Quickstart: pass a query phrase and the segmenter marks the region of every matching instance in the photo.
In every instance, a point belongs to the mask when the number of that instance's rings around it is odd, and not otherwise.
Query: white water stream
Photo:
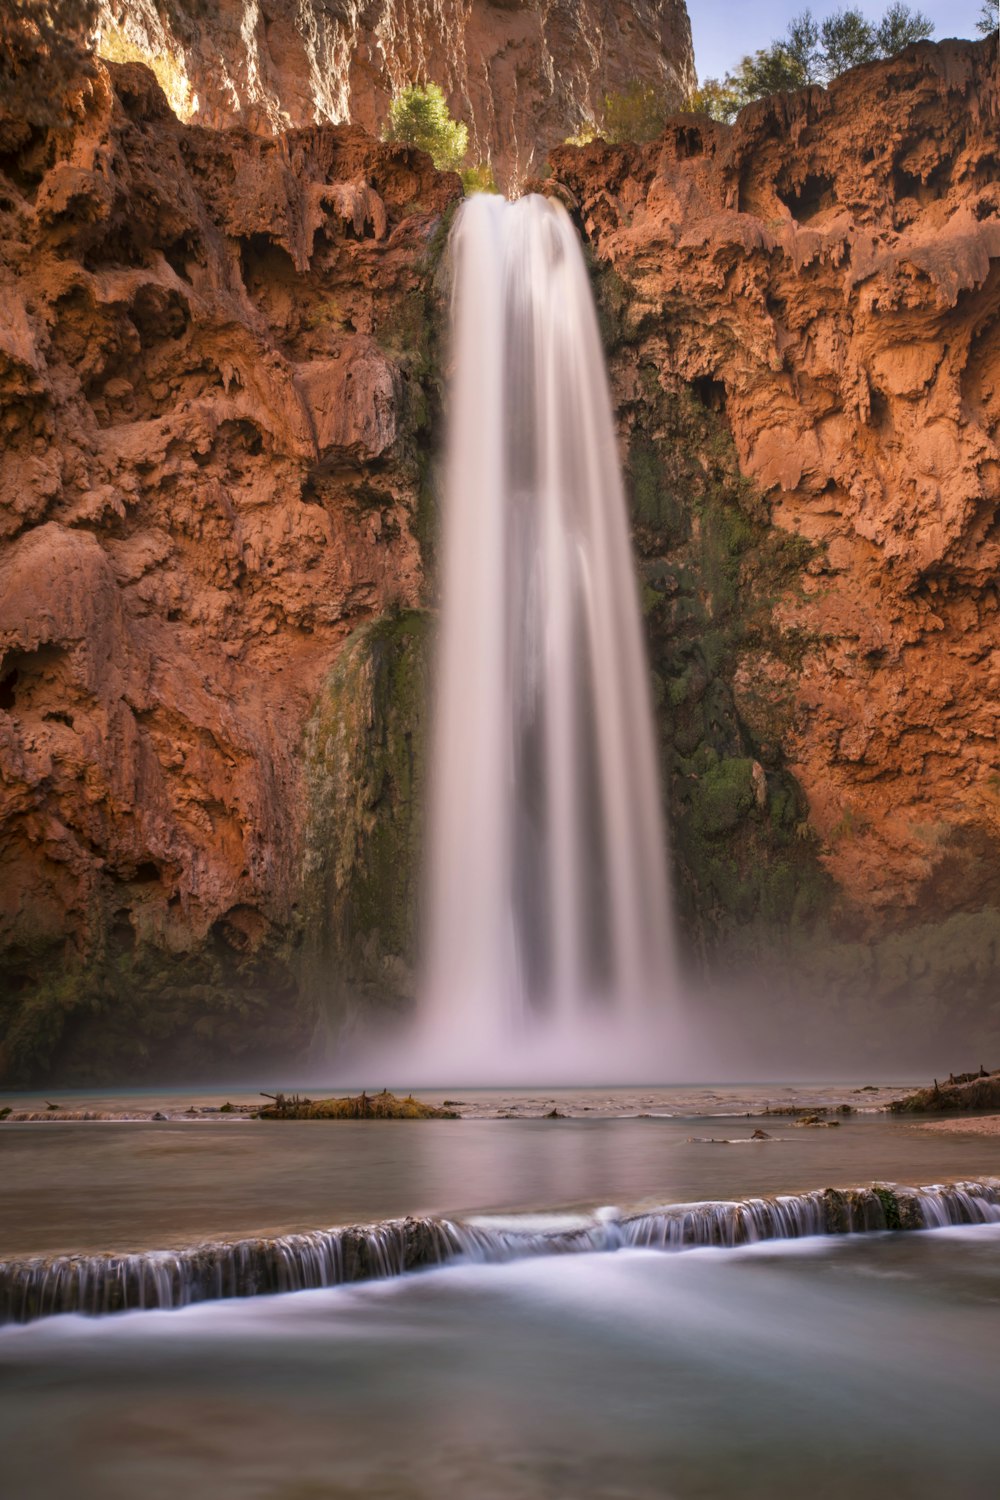
[[[650,1038],[674,1006],[676,986],[649,685],[608,384],[593,301],[578,237],[562,205],[535,195],[514,202],[479,194],[464,204],[452,234],[455,281],[453,368],[443,550],[442,622],[430,808],[430,911],[419,1051],[434,1060],[435,1076],[464,1080],[661,1076],[669,1058],[650,1054]]]

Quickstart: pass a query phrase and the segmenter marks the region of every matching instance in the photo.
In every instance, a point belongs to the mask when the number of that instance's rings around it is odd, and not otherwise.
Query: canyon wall
[[[59,1055],[78,1076],[158,1066],[213,1067],[213,1058],[302,1050],[317,1023],[301,983],[303,915],[329,880],[352,943],[384,969],[388,938],[365,936],[391,902],[351,915],[373,805],[391,806],[396,787],[369,764],[355,832],[340,817],[338,858],[305,843],[311,788],[323,787],[329,746],[320,734],[312,762],[303,746],[330,672],[350,634],[375,617],[399,617],[378,658],[408,652],[409,613],[422,600],[421,538],[429,532],[428,434],[437,398],[430,343],[433,280],[459,180],[435,174],[427,156],[377,144],[355,127],[302,130],[274,139],[181,126],[146,68],[126,65],[81,81],[69,100],[70,124],[42,131],[8,118],[0,126],[2,468],[0,492],[0,1062],[21,1075]]]
[[[762,918],[755,958],[788,946],[805,889],[810,963],[824,960],[811,925],[820,914],[853,949],[841,979],[845,990],[906,1001],[925,991],[986,1008],[1000,972],[1000,749],[997,742],[1000,665],[1000,137],[996,38],[979,43],[922,44],[894,60],[746,108],[732,128],[682,116],[655,144],[554,152],[554,174],[601,267],[624,435],[640,458],[636,533],[649,585],[652,638],[676,723],[667,757],[681,839],[687,826],[689,906]],[[771,879],[783,862],[760,854],[789,808],[784,779],[791,774],[808,809],[795,837],[814,846],[829,892],[799,878],[776,903]],[[719,481],[719,449],[677,408],[694,395],[732,436],[738,479],[721,509],[705,497]],[[719,783],[723,825],[713,829],[700,811],[706,778]],[[721,716],[711,688],[721,674],[734,714]]]
[[[392,96],[410,83],[436,82],[443,88],[454,116],[470,127],[470,162],[492,162],[501,186],[508,187],[543,167],[547,152],[601,113],[604,95],[638,81],[653,84],[679,106],[696,81],[689,23],[684,0],[222,0],[209,6],[198,0],[106,0],[102,14],[145,52],[168,59],[191,91],[192,120],[218,128],[237,123],[265,134],[312,123],[359,123],[376,135],[385,121]]]
[[[425,717],[446,276],[442,256],[459,181],[351,126],[315,126],[272,137],[178,123],[147,69],[129,64],[77,82],[59,128],[0,120],[0,1077],[91,1081],[237,1070],[322,1047],[324,1025],[411,996]],[[1000,898],[996,677],[1000,660],[996,512],[1000,496],[1000,190],[995,43],[923,46],[819,88],[752,106],[732,128],[684,115],[649,146],[562,149],[542,187],[565,198],[589,244],[618,412],[656,685],[681,923],[693,964],[771,967],[767,1006],[792,1018],[827,1007],[846,1022],[878,1003],[893,1024],[992,1035]]]

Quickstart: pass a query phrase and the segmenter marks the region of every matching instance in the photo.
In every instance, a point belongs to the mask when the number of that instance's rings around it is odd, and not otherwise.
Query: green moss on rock
[[[886,1229],[896,1231],[903,1228],[899,1202],[895,1192],[889,1187],[885,1185],[873,1184],[873,1191],[881,1206]]]
[[[117,1083],[235,1076],[262,1058],[292,1057],[307,1045],[313,1025],[294,973],[293,940],[272,938],[254,952],[233,951],[218,925],[188,951],[177,951],[146,942],[125,951],[110,935],[101,937],[91,952],[68,957],[61,946],[19,962],[19,984],[11,990],[2,981],[13,973],[16,960],[0,961],[0,1077],[25,1087],[41,1080],[67,1085],[100,1086]]]
[[[753,777],[754,761],[744,758],[734,757],[720,761],[706,771],[699,779],[697,795],[693,800],[693,819],[699,833],[708,837],[716,837],[735,829],[751,810],[755,801]]]
[[[430,628],[428,615],[412,610],[362,627],[350,638],[318,697],[304,737],[304,759],[308,801],[303,880],[307,985],[334,1026],[347,1025],[365,1008],[400,1004],[412,996],[423,792],[425,775]]]
[[[819,863],[816,842],[802,835],[808,813],[805,798],[782,761],[779,723],[763,743],[740,716],[733,690],[738,671],[756,660],[797,668],[805,642],[775,624],[775,601],[796,588],[812,548],[771,526],[767,503],[741,471],[714,389],[704,393],[663,375],[641,351],[636,362],[629,327],[610,341],[627,363],[632,397],[619,413],[628,434],[627,480],[652,668],[658,687],[656,703],[682,931],[697,952],[769,948],[774,930],[810,921],[832,899],[832,885]],[[606,312],[623,317],[620,286],[616,298],[605,298]]]

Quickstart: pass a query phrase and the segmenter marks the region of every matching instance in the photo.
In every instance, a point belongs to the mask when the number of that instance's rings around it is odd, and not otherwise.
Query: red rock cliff
[[[730,127],[681,116],[661,141],[642,148],[592,147],[555,153],[555,175],[572,193],[586,237],[626,288],[628,347],[615,358],[621,398],[633,397],[638,367],[651,364],[664,385],[681,378],[724,413],[742,468],[766,498],[773,527],[808,540],[816,549],[797,588],[777,603],[776,620],[805,646],[793,663],[758,649],[746,650],[733,675],[737,704],[756,744],[779,741],[809,800],[809,819],[845,901],[877,926],[908,911],[941,912],[1000,905],[1000,593],[1000,116],[995,41],[918,46],[894,61],[856,70],[830,86],[759,102]]]
[[[169,54],[183,70],[196,97],[195,120],[213,127],[239,123],[264,134],[311,123],[352,121],[377,134],[394,93],[410,83],[436,82],[444,88],[454,115],[470,125],[470,159],[495,163],[498,179],[507,186],[542,168],[547,152],[601,112],[604,93],[640,81],[654,83],[679,104],[695,81],[690,28],[684,0],[402,0],[367,0],[347,6],[336,0],[223,0],[208,7],[186,0],[167,6],[148,0],[106,0],[105,13],[150,54]]]
[[[197,1025],[202,999],[227,969],[235,1010],[286,1006],[274,1035],[303,1039],[287,962],[273,952],[296,922],[305,806],[301,736],[322,681],[352,627],[419,601],[422,470],[417,434],[427,421],[429,285],[458,178],[435,175],[427,156],[377,144],[354,126],[294,131],[277,140],[179,125],[146,68],[124,66],[78,86],[67,129],[37,130],[9,118],[0,125],[0,396],[4,439],[0,479],[0,1033],[19,1058],[45,1014],[61,1035],[65,975],[101,972],[77,1008],[102,1010],[147,981],[129,967],[155,952],[169,968],[194,948],[215,953],[207,969],[183,971],[184,1001],[167,1030]],[[175,987],[149,970],[149,992]]]
[[[123,67],[77,87],[65,129],[0,119],[0,874],[0,1072],[84,1078],[218,1067],[217,1059],[305,1048],[317,1016],[303,974],[311,952],[327,979],[350,971],[360,994],[405,993],[412,812],[419,804],[422,600],[442,298],[435,271],[459,185],[418,154],[379,145],[355,127],[312,127],[272,137],[179,124],[144,68]],[[923,946],[852,950],[845,984],[956,985],[980,1011],[995,981],[1000,901],[997,693],[999,678],[1000,173],[995,55],[989,43],[933,46],[747,111],[733,129],[682,116],[650,146],[556,151],[556,188],[570,196],[597,262],[662,703],[682,902],[694,927],[811,935],[833,915],[878,940],[920,922]]]

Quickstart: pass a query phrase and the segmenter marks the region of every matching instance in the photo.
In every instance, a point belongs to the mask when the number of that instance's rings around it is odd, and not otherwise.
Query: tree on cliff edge
[[[5,114],[28,124],[45,125],[62,123],[65,117],[64,96],[71,78],[92,70],[93,43],[98,11],[98,0],[4,0],[0,8],[0,100]]]
[[[416,147],[430,153],[437,170],[459,171],[468,149],[468,129],[466,125],[453,119],[441,88],[432,82],[426,85],[410,85],[393,99],[383,133],[383,139]]]
[[[843,9],[819,23],[808,9],[792,20],[783,38],[745,58],[722,80],[707,79],[690,98],[687,108],[726,121],[732,120],[742,107],[759,98],[812,84],[825,84],[849,69],[877,59],[893,57],[913,43],[930,38],[935,26],[925,14],[895,0],[877,23],[871,23],[856,6]]]

